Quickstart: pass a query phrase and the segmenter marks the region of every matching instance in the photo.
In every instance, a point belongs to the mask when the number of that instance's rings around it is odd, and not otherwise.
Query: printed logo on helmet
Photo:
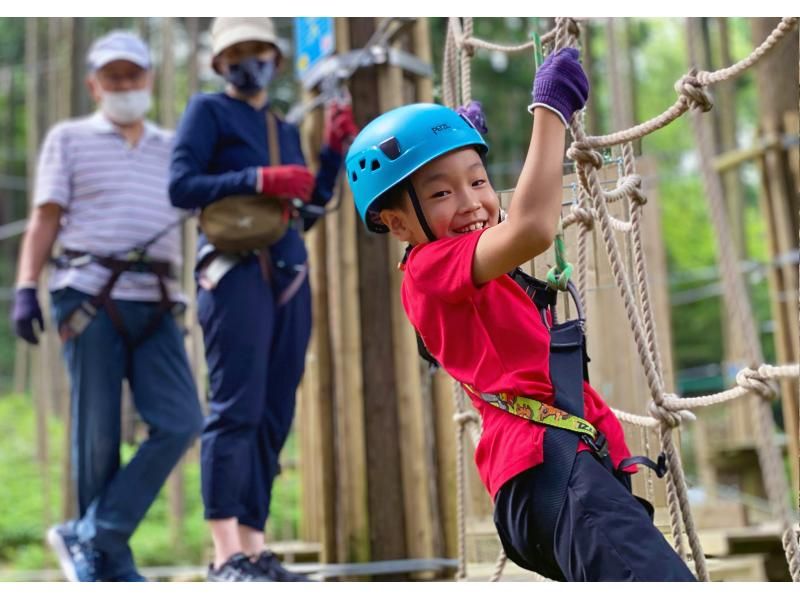
[[[445,123],[443,123],[430,128],[432,129],[433,133],[438,135],[439,132],[452,128],[451,126]]]

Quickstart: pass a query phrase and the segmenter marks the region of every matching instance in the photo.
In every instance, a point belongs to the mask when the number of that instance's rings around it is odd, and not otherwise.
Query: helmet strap
[[[406,189],[408,192],[418,220],[429,241],[435,241],[437,240],[429,226],[423,212],[421,204],[413,186],[410,180],[406,180]]]

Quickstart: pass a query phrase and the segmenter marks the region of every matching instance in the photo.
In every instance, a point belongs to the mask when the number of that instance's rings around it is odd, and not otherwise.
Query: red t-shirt
[[[451,376],[483,393],[509,392],[552,404],[554,399],[549,373],[549,334],[530,298],[507,274],[478,287],[473,284],[471,272],[474,251],[483,230],[420,245],[413,249],[407,259],[402,287],[402,301],[409,320],[421,336],[428,350]],[[543,441],[546,427],[505,412],[477,398],[470,398],[483,419],[483,433],[474,456],[481,479],[492,497],[508,479],[543,462]],[[630,455],[620,423],[605,402],[589,384],[584,383],[584,418],[605,434],[614,467]],[[581,442],[578,450],[588,450],[587,446]],[[636,466],[625,469],[635,473]]]

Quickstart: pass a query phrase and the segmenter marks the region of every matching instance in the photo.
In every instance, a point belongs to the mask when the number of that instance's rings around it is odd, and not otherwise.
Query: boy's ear
[[[394,209],[384,209],[379,212],[379,216],[382,223],[388,228],[390,233],[401,241],[408,242],[411,236],[411,232],[408,225],[407,216],[402,210]]]

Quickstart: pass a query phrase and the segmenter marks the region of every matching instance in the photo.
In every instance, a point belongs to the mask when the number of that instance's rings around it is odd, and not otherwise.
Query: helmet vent
[[[380,163],[376,160],[372,160],[371,165],[371,171],[375,171],[379,169],[380,167]]]
[[[365,159],[361,159],[360,161],[359,159],[359,167],[363,170],[365,169],[366,165],[366,161]]]
[[[466,117],[462,114],[458,114],[461,118],[470,128],[475,129],[475,127],[473,123]]]
[[[379,144],[379,148],[386,156],[390,160],[394,160],[400,156],[400,149],[396,137],[392,137]]]
[[[353,182],[357,182],[357,175],[356,171],[352,171],[351,174],[351,178]]]

